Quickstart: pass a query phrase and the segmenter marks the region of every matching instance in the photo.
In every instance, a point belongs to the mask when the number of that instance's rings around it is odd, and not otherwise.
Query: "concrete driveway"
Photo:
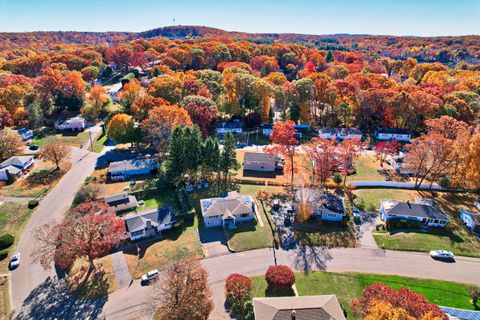
[[[230,252],[227,246],[228,236],[226,232],[223,228],[218,227],[212,228],[207,228],[203,226],[199,228],[199,233],[202,249],[206,258],[229,254]]]

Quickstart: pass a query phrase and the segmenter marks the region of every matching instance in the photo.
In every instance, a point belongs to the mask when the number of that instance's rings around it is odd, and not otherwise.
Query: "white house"
[[[132,160],[127,160],[111,162],[108,170],[110,177],[112,181],[124,180],[132,176],[150,174],[156,171],[158,166],[158,162],[157,159],[130,159]]]
[[[85,128],[85,119],[81,117],[76,117],[65,120],[57,121],[54,125],[55,129],[60,130],[62,130],[83,131]]]
[[[113,101],[117,101],[117,99],[118,95],[122,88],[123,87],[121,82],[120,82],[113,84],[107,91],[107,93]]]
[[[124,211],[133,209],[137,207],[137,200],[135,196],[124,193],[125,194],[118,194],[110,196],[105,197],[105,202],[116,212]]]
[[[220,123],[217,128],[217,134],[222,135],[228,132],[235,133],[242,133],[243,131],[242,123],[237,119],[234,120]]]
[[[449,222],[448,217],[444,214],[441,211],[437,204],[432,199],[416,199],[414,203],[408,202],[410,201],[404,202],[389,200],[381,201],[381,208],[380,208],[382,220],[387,221],[397,219],[403,219],[412,221],[416,221],[426,226],[439,227],[445,227]]]
[[[318,134],[320,138],[325,138],[330,140],[334,138],[338,140],[351,139],[356,138],[361,139],[362,137],[362,131],[356,128],[341,128],[335,127],[329,128],[325,127],[318,130]]]
[[[243,164],[244,170],[260,171],[265,172],[273,172],[277,170],[283,170],[283,160],[280,158],[278,156],[264,153],[246,152],[244,155],[244,159]]]
[[[308,188],[307,188],[297,190],[297,199],[302,202],[309,203],[313,208],[313,214],[310,216],[318,221],[324,220],[327,221],[342,221],[346,215],[344,203],[344,199],[340,197],[330,193],[319,193],[318,191]]]
[[[18,130],[17,131],[17,132],[21,138],[22,141],[26,141],[32,139],[34,136],[33,131],[30,129],[25,127]]]
[[[254,219],[256,210],[255,202],[252,196],[249,195],[245,196],[241,196],[236,192],[230,192],[226,198],[218,198],[204,199],[200,200],[203,219],[206,227],[226,227],[230,229],[235,228],[237,223],[251,221]]]
[[[3,181],[15,180],[23,174],[28,171],[33,167],[34,161],[34,156],[13,156],[6,160],[0,164],[0,180]]]
[[[404,129],[396,128],[378,128],[375,133],[375,138],[378,140],[382,141],[386,141],[395,140],[401,142],[409,142],[411,137],[411,135],[408,130]]]
[[[171,229],[175,222],[175,218],[171,208],[169,207],[164,207],[127,216],[123,218],[125,222],[127,234],[132,241],[144,238],[152,237],[165,230]]]

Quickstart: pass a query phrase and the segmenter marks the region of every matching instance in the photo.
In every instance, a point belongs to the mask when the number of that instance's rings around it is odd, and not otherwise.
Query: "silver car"
[[[16,252],[11,258],[9,264],[10,269],[14,269],[18,267],[20,263],[20,256],[21,256],[19,252]]]
[[[432,250],[434,251],[430,251],[430,256],[435,259],[452,260],[454,260],[454,255],[452,252],[444,250]]]

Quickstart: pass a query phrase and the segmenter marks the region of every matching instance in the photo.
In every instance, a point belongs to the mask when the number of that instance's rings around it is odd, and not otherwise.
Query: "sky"
[[[168,1],[164,0],[0,0],[0,32],[48,31],[142,31],[173,24],[173,18],[176,25],[200,25],[219,28],[230,31],[321,34],[349,33],[356,34],[410,35],[422,36],[461,35],[480,34],[480,0],[315,0],[172,0]]]

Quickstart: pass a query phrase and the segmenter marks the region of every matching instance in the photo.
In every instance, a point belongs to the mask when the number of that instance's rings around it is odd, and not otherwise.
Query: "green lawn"
[[[353,314],[351,310],[350,305],[353,299],[360,298],[362,290],[367,286],[375,282],[380,282],[390,286],[394,289],[407,288],[424,295],[429,302],[440,305],[470,310],[474,310],[473,305],[469,302],[470,298],[469,293],[470,286],[465,284],[436,280],[429,280],[386,275],[355,273],[313,272],[308,273],[296,272],[296,287],[300,296],[309,295],[319,295],[332,294],[336,295],[341,305],[347,312],[347,319],[357,319]],[[257,297],[274,296],[267,289],[267,285],[264,276],[251,277],[254,285],[252,296]]]
[[[366,181],[373,180],[384,181],[383,176],[378,173],[377,170],[379,167],[379,163],[373,155],[361,155],[355,160],[354,164],[356,169],[356,173],[352,175],[348,176],[347,181]]]
[[[394,200],[403,201],[412,200],[412,201],[416,198],[421,197],[419,193],[415,191],[410,190],[388,189],[359,189],[357,190],[353,190],[353,194],[355,197],[354,202],[356,206],[362,209],[370,211],[375,210],[379,210],[380,206],[380,202],[383,200]]]
[[[267,192],[274,193],[282,192],[286,189],[284,187],[276,186],[255,185],[245,184],[241,184],[240,187],[239,193],[242,195],[250,195],[255,196],[256,192],[260,190],[269,191]]]
[[[165,188],[163,189],[151,190],[143,192],[136,194],[137,200],[144,200],[145,205],[141,207],[137,207],[137,211],[141,211],[158,208],[164,206],[171,206],[175,213],[179,213],[180,207],[179,201],[176,193],[173,188]]]
[[[284,291],[282,292],[270,290],[268,289],[268,285],[263,274],[260,276],[256,276],[250,277],[253,283],[253,286],[252,297],[275,297],[290,296],[294,296],[294,293],[291,291]]]
[[[273,245],[273,238],[272,231],[268,222],[267,219],[266,213],[260,201],[256,200],[258,212],[263,222],[263,227],[259,223],[240,226],[237,229],[229,231],[230,240],[229,241],[229,247],[234,251],[238,252],[270,247]]]
[[[102,151],[106,141],[107,141],[107,136],[108,135],[104,134],[94,143],[94,152],[99,153]]]
[[[89,134],[86,130],[78,134],[74,133],[55,134],[54,132],[49,132],[48,134],[38,135],[30,142],[33,144],[39,145],[40,147],[44,145],[49,139],[55,139],[60,142],[70,145],[78,146],[79,147],[89,140]]]

